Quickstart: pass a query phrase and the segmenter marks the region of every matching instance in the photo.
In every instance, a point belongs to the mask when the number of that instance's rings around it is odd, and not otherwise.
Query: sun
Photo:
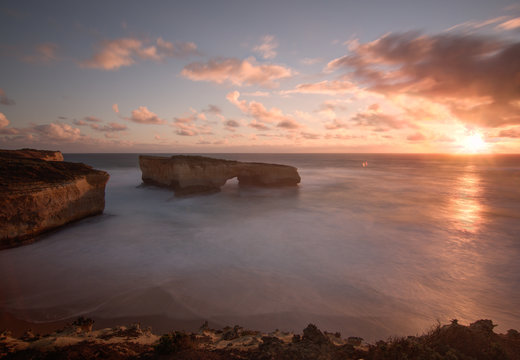
[[[478,133],[474,133],[474,134],[464,137],[461,141],[461,145],[464,153],[480,153],[484,152],[487,148],[487,143],[483,140],[482,135]]]

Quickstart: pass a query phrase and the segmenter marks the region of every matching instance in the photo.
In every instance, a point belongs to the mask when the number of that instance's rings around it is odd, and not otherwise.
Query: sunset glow
[[[368,4],[352,1],[249,2],[238,5],[233,1],[157,2],[132,7],[123,1],[113,1],[111,6],[100,6],[98,2],[43,2],[7,0],[0,11],[0,24],[10,36],[0,42],[0,148],[57,148],[66,152],[242,152],[435,153],[520,153],[520,93],[518,89],[520,8],[505,0],[491,2],[462,0],[458,5],[448,2],[440,6],[425,1],[396,5],[381,0]],[[480,135],[466,135],[477,127]]]
[[[481,134],[476,133],[466,137],[462,140],[463,151],[467,153],[483,153],[487,151],[487,145],[486,143],[483,139]]]

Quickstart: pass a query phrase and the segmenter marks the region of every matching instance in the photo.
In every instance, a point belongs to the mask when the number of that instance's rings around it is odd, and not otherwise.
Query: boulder
[[[232,161],[199,156],[178,155],[170,157],[150,156],[140,155],[139,160],[143,183],[146,184],[172,188],[177,196],[218,192],[228,179],[237,177],[240,185],[259,186],[265,187],[296,186],[301,180],[296,168],[286,165]]]
[[[84,164],[78,163],[62,162],[63,157],[60,152],[52,152],[29,150],[24,149],[17,151],[0,150],[0,249],[19,245],[33,240],[35,236],[68,223],[85,217],[102,213],[105,205],[104,197],[106,184],[109,178],[108,173],[98,170]],[[60,161],[48,161],[41,159],[56,159]],[[31,154],[36,157],[31,158]]]

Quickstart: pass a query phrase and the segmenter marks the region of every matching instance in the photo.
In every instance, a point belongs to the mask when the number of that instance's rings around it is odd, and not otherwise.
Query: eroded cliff
[[[19,152],[0,150],[0,248],[16,246],[31,240],[37,235],[65,224],[85,217],[102,213],[105,205],[104,196],[106,183],[110,177],[106,172],[93,169],[85,164],[59,161],[46,161],[39,158],[31,158],[28,151],[24,150]],[[32,152],[36,156],[47,158],[63,159],[62,153],[51,155],[44,152]]]
[[[228,179],[237,177],[241,185],[246,185],[270,187],[287,186],[296,186],[301,180],[296,168],[291,166],[275,164],[242,162],[198,156],[177,155],[171,157],[149,156],[140,156],[139,160],[143,183],[172,188],[177,196],[194,194],[218,192]]]

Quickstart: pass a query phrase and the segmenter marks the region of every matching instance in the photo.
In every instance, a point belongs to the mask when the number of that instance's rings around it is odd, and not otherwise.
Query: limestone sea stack
[[[109,178],[109,174],[81,163],[64,162],[60,151],[43,151],[28,149],[22,150],[0,150],[0,248],[16,246],[31,240],[37,235],[68,223],[85,217],[102,213],[105,205],[105,186]]]
[[[301,179],[296,168],[292,166],[275,164],[232,161],[200,156],[177,155],[169,157],[151,156],[140,155],[139,160],[143,183],[149,185],[153,185],[171,188],[175,191],[175,196],[218,192],[228,179],[237,177],[240,185],[268,187],[295,186],[300,183]]]

